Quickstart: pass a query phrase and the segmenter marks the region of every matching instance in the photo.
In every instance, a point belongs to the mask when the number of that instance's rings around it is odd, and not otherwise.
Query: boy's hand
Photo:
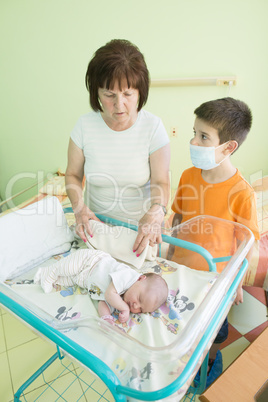
[[[129,317],[129,310],[122,310],[119,314],[118,320],[119,318],[120,323],[123,323],[127,321]]]
[[[238,287],[237,292],[237,294],[234,302],[233,305],[239,305],[239,303],[243,303],[243,291],[242,287]]]
[[[174,253],[175,247],[174,245],[170,244],[169,245],[168,251],[166,259],[168,260],[172,260],[171,259]]]

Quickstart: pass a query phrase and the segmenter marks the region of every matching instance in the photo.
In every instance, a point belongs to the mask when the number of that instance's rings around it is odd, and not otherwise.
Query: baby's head
[[[167,300],[168,292],[168,287],[166,282],[160,275],[153,273],[147,273],[140,276],[138,280],[126,291],[123,297],[124,301],[128,304],[129,308],[132,313],[143,313],[152,312],[156,310]]]

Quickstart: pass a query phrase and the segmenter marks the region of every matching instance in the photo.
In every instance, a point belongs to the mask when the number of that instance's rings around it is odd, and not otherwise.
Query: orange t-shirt
[[[201,215],[207,215],[216,217],[242,224],[250,229],[257,240],[260,238],[257,216],[255,193],[253,189],[243,177],[239,171],[229,179],[220,183],[208,183],[202,178],[201,169],[193,167],[183,172],[172,206],[174,212],[182,215],[182,223],[187,221],[192,218]],[[231,235],[230,230],[224,231],[219,223],[213,229],[211,236],[207,235],[202,237],[202,233],[194,233],[192,236],[193,241],[203,246],[207,246],[213,257],[223,257],[232,254],[234,245],[230,240]],[[188,253],[176,246],[172,260],[179,262],[196,269],[208,269],[202,257],[196,258],[190,263],[186,256]],[[221,264],[218,270],[221,271],[225,264]],[[207,244],[203,243],[204,238]]]

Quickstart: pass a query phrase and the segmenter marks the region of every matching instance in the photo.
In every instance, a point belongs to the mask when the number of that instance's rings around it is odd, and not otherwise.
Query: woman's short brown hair
[[[137,46],[136,46],[127,40],[114,39],[96,51],[88,66],[85,78],[85,83],[90,95],[90,105],[94,111],[102,111],[102,109],[99,101],[98,90],[100,88],[113,89],[115,82],[118,82],[121,91],[121,86],[122,80],[126,79],[128,86],[137,89],[139,93],[138,111],[140,111],[147,101],[150,81],[149,74],[144,57]]]

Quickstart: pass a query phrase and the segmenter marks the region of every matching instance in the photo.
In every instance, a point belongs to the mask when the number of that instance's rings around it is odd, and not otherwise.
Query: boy
[[[244,102],[229,97],[203,103],[194,112],[196,116],[194,124],[194,136],[190,142],[190,153],[193,167],[183,172],[180,181],[171,209],[175,212],[172,224],[173,227],[198,215],[209,215],[240,223],[248,227],[253,233],[257,241],[260,237],[257,220],[256,204],[254,190],[246,181],[241,174],[231,163],[230,156],[236,151],[246,138],[252,123],[251,111]],[[228,338],[228,323],[226,319],[215,340],[210,352],[210,360],[209,367],[213,366],[217,353],[218,345]],[[182,261],[181,250],[170,247],[168,258],[177,261]],[[243,303],[242,281],[237,290],[235,304]],[[225,239],[220,239],[220,226],[217,230],[222,248]],[[194,269],[203,269],[197,263]],[[207,386],[218,377],[213,377],[211,382],[207,381]],[[223,267],[219,268],[220,273]]]
[[[41,267],[37,272],[34,279],[35,283],[40,283],[45,293],[51,292],[56,285],[71,286],[76,284],[83,288],[87,288],[92,299],[98,300],[98,311],[101,318],[113,324],[114,319],[111,314],[115,309],[119,310],[119,320],[122,324],[128,320],[130,312],[135,313],[141,313],[152,312],[159,308],[166,300],[168,295],[168,288],[164,279],[159,275],[152,273],[142,274],[137,272],[125,264],[118,262],[108,254],[102,251],[98,250],[81,249],[71,254],[67,257],[47,267]]]

